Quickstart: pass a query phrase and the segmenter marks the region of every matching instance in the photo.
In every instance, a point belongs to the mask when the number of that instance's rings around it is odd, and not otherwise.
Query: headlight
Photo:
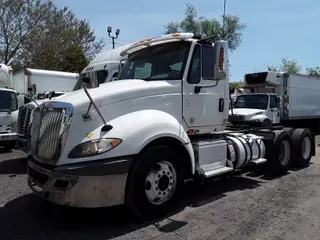
[[[12,124],[11,122],[11,132],[16,132],[17,130],[17,122],[13,122]]]
[[[77,158],[88,157],[100,154],[109,151],[119,145],[122,141],[121,139],[113,138],[100,138],[102,139],[94,140],[82,143],[73,148],[71,152],[69,153],[68,158]]]

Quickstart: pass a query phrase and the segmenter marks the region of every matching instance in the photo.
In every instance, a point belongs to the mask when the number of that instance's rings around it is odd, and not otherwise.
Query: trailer
[[[261,122],[268,125],[284,125],[290,127],[309,127],[315,132],[320,131],[320,100],[319,96],[320,88],[320,78],[310,76],[301,74],[291,74],[280,72],[260,72],[245,74],[245,89],[250,92],[237,97],[233,105],[233,111],[230,110],[230,114],[229,121],[236,124],[255,122]]]
[[[138,216],[145,218],[162,216],[167,213],[176,202],[186,180],[193,179],[201,183],[205,179],[223,176],[241,170],[261,166],[271,175],[285,174],[294,163],[306,167],[315,153],[314,135],[307,129],[293,129],[292,137],[286,129],[273,127],[238,129],[227,128],[229,111],[228,42],[221,40],[214,41],[215,37],[202,39],[191,33],[176,33],[143,40],[126,47],[120,55],[128,57],[121,70],[117,81],[102,84],[97,88],[87,88],[86,84],[90,82],[90,78],[83,78],[83,88],[42,104],[34,110],[31,132],[31,154],[28,160],[28,186],[39,196],[53,203],[73,207],[98,208],[125,204]]]

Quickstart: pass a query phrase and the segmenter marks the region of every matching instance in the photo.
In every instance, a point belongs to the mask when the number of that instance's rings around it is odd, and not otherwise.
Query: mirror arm
[[[18,93],[25,96],[34,102],[37,106],[38,108],[39,106],[39,104],[31,97],[30,96],[30,95],[22,93]]]

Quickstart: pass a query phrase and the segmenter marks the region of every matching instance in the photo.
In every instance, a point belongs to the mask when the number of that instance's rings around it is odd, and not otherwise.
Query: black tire
[[[286,127],[281,130],[283,130],[289,133],[290,137],[295,129],[294,128]]]
[[[267,173],[270,175],[282,175],[287,173],[290,168],[292,163],[291,156],[291,138],[288,132],[283,130],[274,130],[275,135],[273,139],[273,140],[266,142],[266,147],[267,169]],[[284,156],[280,155],[282,154],[282,150],[285,150],[286,152]],[[285,159],[283,158],[286,157]]]
[[[312,140],[313,138],[311,132],[307,129],[299,128],[294,130],[292,134],[292,142],[293,158],[293,162],[294,166],[303,168],[308,166],[310,162],[312,155]],[[304,149],[305,147],[309,147],[310,149],[308,150]]]
[[[126,203],[133,212],[136,215],[141,218],[148,219],[162,216],[173,209],[175,206],[175,201],[180,189],[184,183],[184,169],[179,159],[179,155],[170,147],[163,145],[158,145],[150,148],[146,151],[139,155],[137,160],[128,175],[126,193]],[[176,188],[166,195],[171,195],[164,204],[157,205],[151,202],[147,197],[146,188],[150,186],[146,180],[149,172],[153,168],[156,172],[157,163],[161,162],[164,161],[169,162],[175,170],[176,176]],[[161,192],[161,184],[159,179],[159,184],[158,184],[150,185],[156,187],[154,189]],[[162,175],[163,179],[172,186],[170,178]],[[164,172],[160,172],[160,175],[156,174],[156,176],[160,176]],[[165,196],[166,191],[163,192]]]

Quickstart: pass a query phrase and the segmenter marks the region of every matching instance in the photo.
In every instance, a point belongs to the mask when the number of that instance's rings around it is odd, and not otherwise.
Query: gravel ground
[[[46,202],[33,196],[26,183],[26,161],[22,152],[15,151],[7,154],[0,154],[0,239],[8,240],[13,239],[78,239],[164,239],[247,239],[295,239],[300,240],[307,239],[314,240],[320,237],[320,155],[312,159],[312,163],[308,168],[292,171],[283,177],[271,179],[257,173],[238,176],[234,177],[228,181],[222,180],[207,183],[201,186],[189,184],[188,191],[181,202],[181,208],[167,217],[153,222],[139,222],[123,207],[94,210],[83,210],[60,207]],[[320,136],[317,141],[320,143]],[[316,151],[320,151],[319,146]]]

